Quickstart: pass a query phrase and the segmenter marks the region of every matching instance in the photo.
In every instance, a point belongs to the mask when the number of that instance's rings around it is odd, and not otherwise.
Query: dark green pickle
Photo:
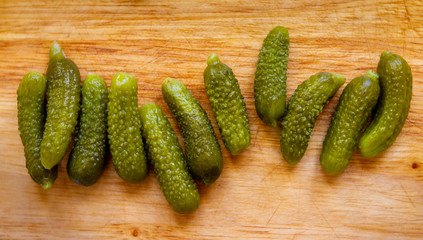
[[[162,92],[165,100],[176,119],[182,132],[185,146],[185,152],[188,166],[193,177],[205,185],[210,185],[220,176],[223,166],[222,153],[210,121],[206,113],[198,102],[191,93],[182,83],[175,79],[167,78],[162,85]]]
[[[385,51],[381,55],[377,70],[381,87],[381,95],[377,103],[375,116],[370,124],[361,137],[359,143],[359,147],[361,154],[365,157],[376,157],[392,145],[403,128],[409,112],[412,94],[413,79],[410,66],[402,57],[389,51]]]
[[[113,77],[109,91],[108,114],[108,135],[113,164],[116,171],[122,179],[130,183],[134,183],[142,181],[146,176],[148,172],[147,161],[141,135],[141,124],[138,106],[137,80],[132,75],[125,73],[118,73]]]
[[[107,112],[108,92],[106,83],[101,77],[95,74],[89,74],[86,78],[83,84],[82,91],[81,106],[79,116],[78,126],[75,138],[75,144],[72,150],[67,166],[67,171],[71,180],[81,185],[88,186],[93,185],[102,175],[107,158]]]
[[[40,184],[43,189],[47,189],[53,186],[54,181],[57,177],[58,170],[57,166],[49,170],[44,168],[41,163],[40,150],[46,116],[46,106],[45,102],[46,88],[46,79],[42,74],[35,72],[29,72],[23,79],[19,85],[17,92],[18,120],[20,135],[24,148],[26,163],[26,167],[30,176],[36,183]]]
[[[320,158],[321,165],[324,171],[329,174],[339,174],[346,168],[351,158],[358,143],[358,139],[361,132],[365,126],[377,102],[380,92],[379,82],[377,73],[370,71],[364,75],[354,78],[344,89],[331,121],[331,123],[325,138],[322,151]]]
[[[245,103],[239,87],[238,82],[231,68],[221,62],[216,54],[211,54],[207,61],[208,65],[204,72],[204,79],[206,91],[216,118],[224,144],[229,151],[234,155],[238,154],[242,150],[248,147],[250,142],[250,134],[248,121]]]
[[[306,150],[317,118],[323,110],[323,108],[336,92],[345,82],[345,78],[341,75],[332,73],[320,72],[312,76],[297,87],[289,101],[286,115],[282,121],[281,136],[280,140],[281,150],[284,158],[289,164],[293,165],[300,161]]]
[[[268,125],[276,127],[278,122],[284,116],[286,105],[286,88],[287,70],[289,51],[289,38],[288,29],[278,26],[269,32],[263,43],[262,48],[259,54],[256,72],[255,71],[254,91],[255,107],[260,118]]]
[[[41,161],[43,166],[48,169],[52,168],[62,160],[70,144],[73,133],[77,124],[80,96],[81,85],[80,80],[80,74],[77,66],[73,61],[65,57],[59,45],[54,41],[50,47],[50,59],[47,71],[47,115],[44,133],[41,145]]]
[[[142,134],[146,144],[146,148],[149,159],[153,165],[156,176],[160,184],[162,190],[168,202],[174,209],[177,213],[188,213],[193,211],[199,207],[200,197],[196,184],[190,174],[186,162],[182,149],[174,132],[168,120],[159,107],[153,103],[144,104],[140,109]]]

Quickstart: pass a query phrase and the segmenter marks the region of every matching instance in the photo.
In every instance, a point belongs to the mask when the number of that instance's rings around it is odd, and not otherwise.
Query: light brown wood
[[[338,0],[320,1],[296,0],[274,1],[136,1],[15,1],[1,0],[0,6],[0,239],[55,239],[59,238],[92,239],[108,238],[117,239],[244,239],[248,238],[285,239],[412,239],[423,238],[423,118],[423,5],[421,1],[354,1]],[[59,176],[51,190],[43,191],[27,174],[23,150],[17,126],[16,91],[20,80],[29,71],[46,72],[49,44],[56,39],[65,52],[79,67],[83,79],[90,71],[100,74],[108,84],[116,72],[123,71],[133,74],[138,80],[140,105],[149,102],[156,102],[169,118],[181,141],[181,135],[173,118],[161,95],[160,83],[167,77],[179,79],[189,88],[207,112],[212,121],[224,154],[224,168],[221,177],[210,187],[200,186],[201,202],[199,209],[191,214],[183,215],[175,213],[167,203],[151,170],[145,182],[137,184],[127,184],[117,176],[110,161],[98,183],[90,187],[82,187],[69,180],[66,171],[66,159],[60,163]],[[280,130],[264,125],[255,112],[253,93],[254,72],[258,54],[265,36],[275,25],[283,25],[289,29],[291,41],[288,76],[288,95],[292,94],[298,84],[316,72],[329,71],[345,75],[348,82],[354,77],[375,69],[381,52],[389,50],[402,55],[411,66],[414,79],[413,95],[410,113],[402,132],[392,147],[376,159],[365,159],[356,152],[344,173],[336,177],[328,177],[322,172],[319,162],[321,146],[333,112],[342,89],[337,92],[318,119],[306,154],[297,166],[291,167],[283,160],[279,148]],[[223,146],[210,105],[205,93],[203,77],[207,56],[213,52],[232,68],[238,79],[247,104],[252,139],[250,147],[237,156],[232,156]]]

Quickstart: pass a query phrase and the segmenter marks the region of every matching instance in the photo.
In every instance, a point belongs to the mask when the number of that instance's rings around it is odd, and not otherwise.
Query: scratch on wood
[[[281,204],[281,201],[276,208],[274,210],[272,214],[268,220],[266,224],[266,228],[274,216],[276,212],[279,208]]]
[[[401,183],[400,185],[402,189],[406,195],[409,201],[414,208],[416,208],[415,204],[412,200],[410,196]]]

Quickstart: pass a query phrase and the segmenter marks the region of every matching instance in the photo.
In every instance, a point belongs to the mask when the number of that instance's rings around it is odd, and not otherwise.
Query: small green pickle
[[[350,160],[358,143],[358,139],[361,132],[365,126],[377,102],[380,92],[378,74],[369,70],[366,74],[355,78],[345,87],[339,101],[333,116],[323,144],[322,152],[320,158],[321,165],[324,171],[329,174],[338,174],[344,171]]]
[[[30,176],[36,183],[40,184],[43,189],[47,189],[52,187],[58,173],[58,168],[56,166],[49,170],[44,168],[41,163],[40,150],[46,116],[46,106],[45,102],[46,88],[46,79],[42,74],[35,72],[31,72],[26,75],[20,83],[17,92],[18,120],[20,135],[24,148],[26,163],[26,167]]]
[[[211,54],[207,61],[208,65],[204,72],[204,79],[206,91],[216,118],[224,144],[229,151],[234,155],[238,154],[242,150],[248,147],[250,142],[250,134],[245,102],[240,90],[237,80],[231,68],[221,62],[216,54]]]
[[[286,105],[286,88],[287,70],[289,51],[289,38],[288,29],[278,26],[269,32],[263,43],[262,48],[259,54],[254,84],[254,95],[256,110],[260,118],[268,125],[276,127],[278,122],[284,116]]]
[[[376,157],[392,145],[403,128],[409,112],[412,94],[413,79],[410,67],[406,61],[400,56],[391,52],[385,51],[381,55],[377,70],[381,87],[381,94],[376,107],[376,113],[372,121],[361,137],[359,143],[359,147],[361,154],[365,157]]]
[[[145,140],[148,156],[154,168],[155,173],[165,197],[174,210],[179,213],[188,213],[193,211],[199,207],[200,197],[196,184],[190,174],[186,162],[182,149],[174,132],[168,120],[159,107],[153,103],[148,103],[143,105],[140,109],[142,132],[143,137]]]
[[[106,83],[101,77],[95,74],[89,74],[83,83],[82,92],[81,104],[79,116],[78,126],[75,138],[75,144],[72,150],[67,166],[67,171],[70,179],[79,184],[85,186],[93,185],[102,175],[107,158],[107,112],[108,92]]]
[[[289,101],[286,115],[282,121],[280,144],[282,153],[284,158],[289,164],[293,165],[299,162],[303,156],[307,148],[317,117],[319,116],[327,102],[331,99],[341,85],[342,86],[345,82],[345,77],[334,73],[320,72],[312,76],[297,87]]]
[[[68,58],[66,58],[57,42],[53,42],[50,47],[50,59],[47,71],[47,115],[44,133],[41,145],[41,164],[47,169],[51,169],[62,160],[71,142],[72,136],[75,130],[77,123],[79,107],[81,86],[80,79],[80,74],[78,68],[74,62]]]
[[[162,85],[162,92],[165,100],[176,119],[183,135],[185,146],[185,152],[188,166],[193,177],[205,185],[210,185],[220,176],[223,166],[222,153],[210,121],[205,111],[187,88],[178,80],[167,78]]]
[[[108,110],[108,135],[113,164],[118,175],[124,180],[130,183],[136,183],[142,181],[146,176],[148,172],[147,164],[147,160],[143,144],[141,133],[141,123],[138,106],[137,81],[132,75],[122,72],[116,74],[112,80],[109,92],[109,101],[107,106]]]

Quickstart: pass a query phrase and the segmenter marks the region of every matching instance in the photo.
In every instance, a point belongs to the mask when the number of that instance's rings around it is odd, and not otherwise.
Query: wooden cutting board
[[[2,0],[0,6],[0,239],[55,239],[62,238],[85,239],[244,239],[248,238],[301,239],[414,239],[423,238],[423,33],[423,3],[419,1],[354,1],[340,0],[318,1],[295,0],[275,1],[140,1],[14,1]],[[115,73],[123,71],[133,74],[138,80],[140,105],[149,102],[156,102],[169,118],[182,143],[182,138],[176,123],[162,97],[160,85],[167,76],[182,80],[199,101],[211,119],[223,151],[224,167],[221,177],[210,187],[199,186],[201,201],[199,209],[189,215],[176,214],[167,203],[151,170],[146,180],[138,184],[127,184],[117,176],[110,161],[100,181],[91,187],[80,186],[69,180],[66,171],[66,159],[60,163],[59,176],[53,188],[45,191],[32,181],[26,171],[24,154],[17,126],[16,90],[21,79],[29,70],[45,73],[48,61],[48,47],[53,40],[57,40],[65,52],[79,67],[83,79],[90,72],[98,73],[109,83]],[[347,82],[369,70],[375,70],[382,51],[389,50],[403,56],[410,64],[413,74],[413,94],[409,116],[395,144],[379,157],[366,160],[356,152],[345,172],[337,177],[328,177],[322,172],[319,161],[322,143],[343,86],[325,108],[318,119],[306,155],[296,167],[289,167],[279,151],[280,130],[265,125],[257,116],[254,105],[253,88],[255,66],[262,41],[275,25],[283,25],[289,29],[291,41],[287,86],[289,96],[302,81],[318,71],[336,72],[346,76]],[[247,104],[252,139],[250,147],[237,156],[232,156],[223,146],[203,83],[203,73],[208,55],[214,52],[232,68],[238,79]]]

